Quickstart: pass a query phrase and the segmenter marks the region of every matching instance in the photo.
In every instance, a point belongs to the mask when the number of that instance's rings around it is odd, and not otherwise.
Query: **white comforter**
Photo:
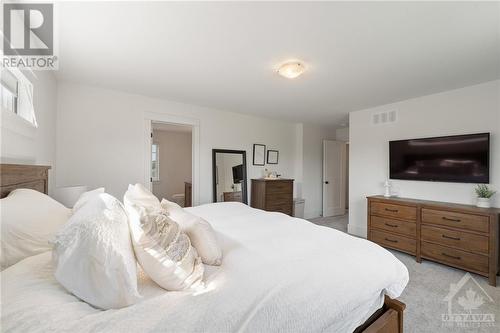
[[[383,301],[384,293],[393,298],[400,296],[408,281],[408,272],[405,266],[389,252],[375,244],[329,228],[317,226],[304,220],[292,218],[280,213],[268,213],[237,203],[218,203],[189,208],[191,212],[208,220],[216,230],[223,248],[224,258],[221,267],[207,267],[205,288],[196,291],[182,292],[168,292],[161,289],[145,276],[140,277],[140,290],[144,296],[141,302],[125,309],[101,311],[93,308],[67,292],[54,280],[49,252],[25,259],[2,272],[2,332],[9,332],[186,332],[317,332],[321,331],[350,332],[365,320]]]

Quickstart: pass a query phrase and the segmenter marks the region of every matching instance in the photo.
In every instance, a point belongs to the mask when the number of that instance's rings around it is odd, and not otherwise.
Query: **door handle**
[[[323,183],[328,184],[329,184],[329,181],[326,181]]]

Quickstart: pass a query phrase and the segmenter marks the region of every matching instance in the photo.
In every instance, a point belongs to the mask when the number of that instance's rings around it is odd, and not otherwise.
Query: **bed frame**
[[[0,198],[4,198],[12,191],[19,188],[24,188],[36,190],[46,194],[48,193],[48,170],[52,168],[49,166],[30,165],[12,164],[0,164]]]
[[[24,188],[33,189],[41,192],[47,194],[48,190],[48,170],[52,167],[48,166],[29,165],[9,164],[0,164],[0,194],[2,199],[12,191],[19,188]],[[401,302],[385,296],[384,304],[382,308],[373,313],[368,320],[354,331],[356,333],[403,333],[403,312],[405,308],[405,304]]]
[[[363,324],[356,329],[354,333],[403,333],[403,315],[406,305],[399,301],[386,296],[385,295],[384,306],[378,310]]]

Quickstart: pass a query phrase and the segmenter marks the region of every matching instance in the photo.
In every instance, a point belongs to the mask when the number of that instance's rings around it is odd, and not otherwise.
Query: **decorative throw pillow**
[[[72,211],[45,194],[31,189],[18,189],[11,192],[7,197],[0,200],[1,212],[1,255],[0,264],[2,270],[27,257],[51,250],[52,246],[49,242],[53,240],[56,233],[68,220]]]
[[[88,201],[93,197],[97,195],[101,194],[105,192],[105,189],[102,187],[82,193],[79,198],[72,208],[73,212],[75,212],[80,208]]]
[[[217,241],[215,232],[209,222],[201,218],[186,211],[176,203],[163,199],[161,202],[162,207],[167,211],[169,218],[178,223],[182,231],[186,233],[199,254],[203,263],[210,265],[220,265],[222,262],[222,251]]]
[[[75,212],[62,230],[58,233],[54,242],[53,256],[56,280],[60,283],[70,292],[84,301],[96,307],[103,309],[121,308],[135,303],[140,297],[137,288],[137,269],[129,231],[127,215],[122,205],[117,199],[106,193],[102,193],[92,197]]]
[[[161,208],[158,199],[141,184],[130,185],[124,197],[125,208],[129,216],[129,222],[135,253],[139,263],[150,278],[163,288],[169,290],[183,290],[202,282],[204,269],[202,263],[195,249],[191,245],[189,237],[181,231],[177,223],[171,220]]]

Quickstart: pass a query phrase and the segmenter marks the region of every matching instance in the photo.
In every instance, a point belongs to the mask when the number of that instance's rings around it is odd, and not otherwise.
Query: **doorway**
[[[323,140],[323,217],[343,215],[346,213],[346,207],[347,185],[346,177],[347,173],[347,146],[346,142],[330,140]]]
[[[191,163],[190,167],[191,173],[191,186],[186,184],[184,189],[177,188],[174,194],[184,194],[185,204],[195,206],[200,204],[200,139],[200,123],[198,119],[194,118],[179,116],[165,113],[149,112],[144,112],[144,153],[143,158],[144,164],[144,184],[152,192],[156,192],[152,179],[155,174],[153,167],[153,132],[154,128],[160,125],[167,126],[184,126],[184,130],[190,129],[191,135]],[[168,154],[162,154],[160,145],[159,153],[156,157],[159,161],[160,169],[162,156],[168,157]],[[172,197],[164,199],[172,200]],[[157,195],[164,196],[160,194],[157,191]],[[163,174],[168,176],[168,172]],[[162,177],[167,181],[169,179]],[[161,173],[159,178],[162,179]],[[185,183],[189,182],[182,180]]]
[[[158,122],[152,122],[151,149],[151,186],[152,192],[160,200],[163,198],[177,203],[182,207],[191,207],[192,201],[192,126],[188,125],[174,124]]]

